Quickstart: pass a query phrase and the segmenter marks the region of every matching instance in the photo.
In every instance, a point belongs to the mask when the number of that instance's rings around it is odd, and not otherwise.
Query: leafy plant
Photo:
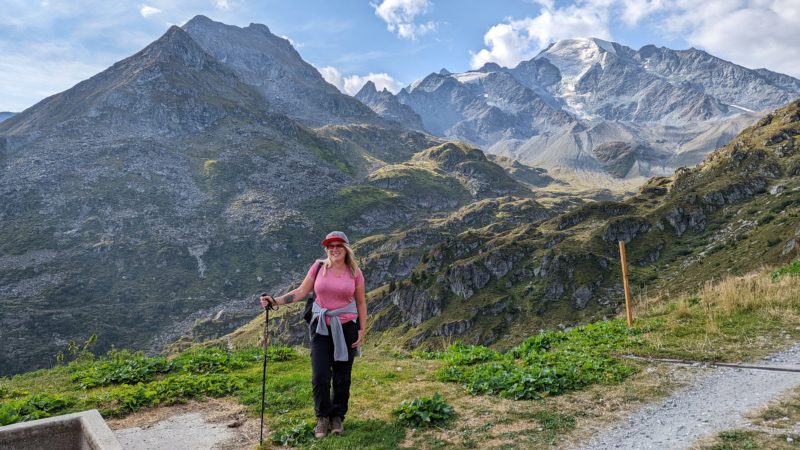
[[[791,263],[787,265],[772,272],[771,275],[772,279],[777,279],[784,276],[800,276],[800,260],[796,260]]]
[[[279,445],[293,447],[298,447],[311,441],[314,435],[313,432],[314,428],[312,424],[300,421],[294,421],[289,426],[279,429],[272,433],[271,438],[272,443]]]
[[[430,397],[423,397],[412,400],[405,400],[393,411],[398,417],[399,421],[405,425],[417,428],[440,424],[445,422],[454,417],[455,413],[453,407],[446,402],[439,392]]]
[[[180,355],[174,362],[182,371],[198,374],[223,373],[229,372],[233,369],[238,369],[247,366],[250,362],[241,357],[236,357],[233,353],[216,348],[211,348],[186,352]]]
[[[635,336],[642,331],[638,329],[628,329],[621,320],[597,322],[568,331],[543,332],[524,341],[504,354],[500,354],[484,347],[459,345],[451,346],[441,358],[448,364],[437,372],[440,380],[462,383],[468,391],[474,394],[487,394],[516,399],[532,399],[576,390],[591,384],[618,382],[634,372],[634,368],[608,356],[609,353],[637,343]]]
[[[0,403],[0,425],[5,425],[23,421],[34,420],[55,415],[65,410],[76,403],[77,399],[73,397],[48,394],[36,394],[21,399]]]
[[[495,360],[500,359],[501,355],[497,352],[484,346],[466,345],[462,343],[457,343],[450,346],[444,354],[443,359],[448,363],[452,365],[470,365],[475,363]]]
[[[115,384],[132,384],[152,380],[157,374],[169,372],[173,369],[173,364],[163,357],[147,357],[140,353],[122,352],[109,353],[109,359],[99,361],[87,366],[81,366],[72,374],[71,379],[79,383],[84,389]]]
[[[140,383],[135,386],[122,386],[110,391],[97,399],[101,405],[105,405],[102,412],[114,416],[119,416],[136,411],[142,408],[162,404],[168,405],[182,402],[186,400],[206,396],[221,397],[235,393],[243,387],[244,382],[238,378],[227,374],[212,374],[202,375],[181,374],[169,376],[165,379],[144,384]]]

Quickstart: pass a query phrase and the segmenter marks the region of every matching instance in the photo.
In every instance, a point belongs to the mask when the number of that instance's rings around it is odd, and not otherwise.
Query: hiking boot
[[[337,416],[333,416],[331,419],[331,425],[330,423],[331,431],[332,433],[341,435],[343,432],[343,426],[341,417]]]
[[[315,438],[324,438],[328,434],[330,423],[329,419],[326,417],[317,417],[317,424],[314,431]]]

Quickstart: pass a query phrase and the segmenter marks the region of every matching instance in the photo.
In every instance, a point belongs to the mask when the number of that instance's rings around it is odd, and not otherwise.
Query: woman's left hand
[[[365,330],[361,328],[358,332],[358,339],[350,346],[353,348],[357,348],[363,345],[364,340]]]

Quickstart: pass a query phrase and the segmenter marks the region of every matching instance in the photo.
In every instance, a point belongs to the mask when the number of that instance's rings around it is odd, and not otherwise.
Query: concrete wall
[[[90,410],[82,412],[9,425],[0,428],[0,450],[38,450],[42,449],[55,450],[123,450],[97,410]]]

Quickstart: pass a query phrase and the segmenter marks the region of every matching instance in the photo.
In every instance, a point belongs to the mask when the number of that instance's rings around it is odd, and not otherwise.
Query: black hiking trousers
[[[358,338],[358,326],[357,319],[343,324],[342,327],[348,351],[348,361],[334,361],[334,344],[328,326],[329,336],[316,334],[316,321],[311,323],[312,334],[310,342],[311,356],[313,397],[315,405],[315,412],[317,417],[331,417],[338,416],[344,419],[347,412],[350,392],[352,366],[356,352],[351,346]]]

